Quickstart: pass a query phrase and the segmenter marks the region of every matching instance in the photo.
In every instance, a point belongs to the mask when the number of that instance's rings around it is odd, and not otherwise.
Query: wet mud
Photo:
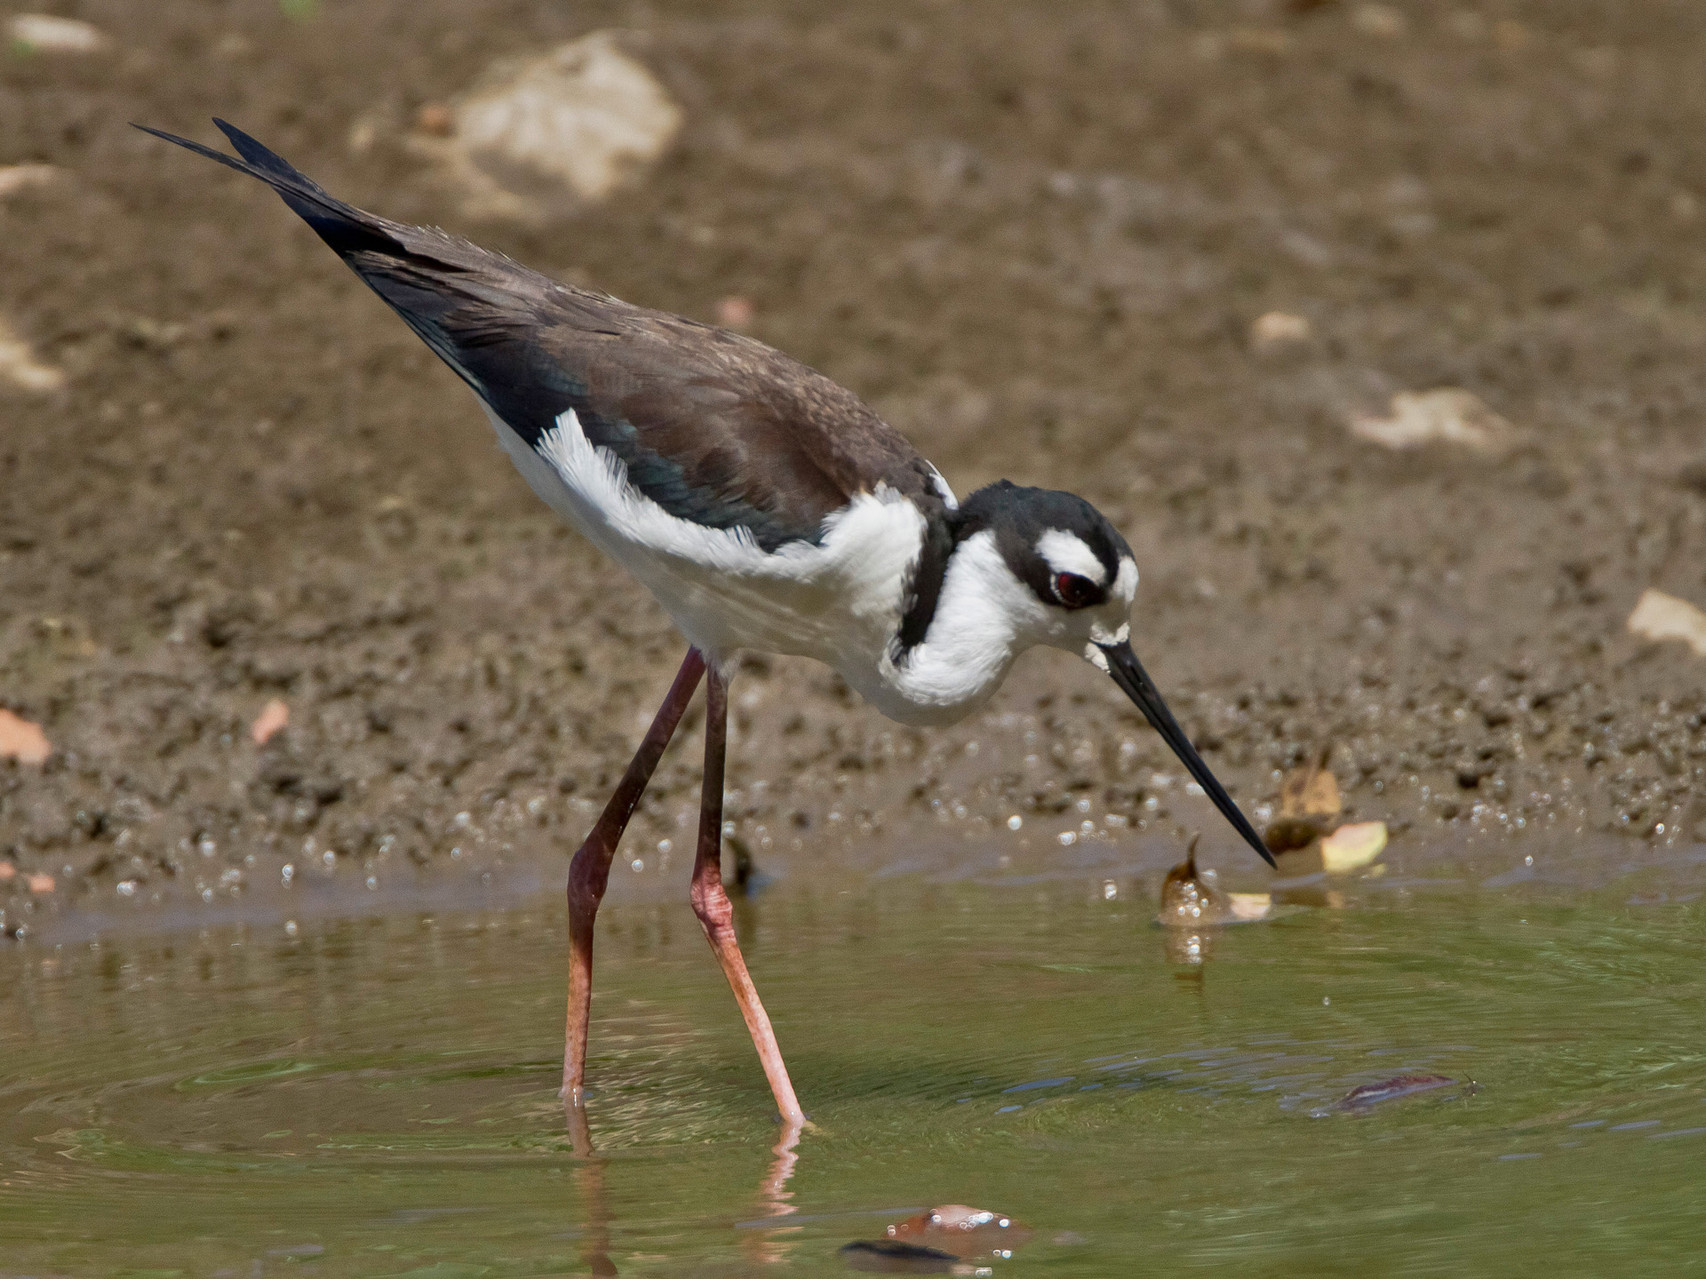
[[[656,605],[535,503],[456,380],[267,192],[130,130],[132,119],[206,138],[215,113],[248,128],[341,196],[399,219],[445,224],[553,274],[702,319],[729,318],[857,390],[920,445],[962,493],[998,477],[1079,490],[1113,515],[1141,560],[1134,643],[1212,767],[1264,825],[1288,769],[1325,758],[1349,820],[1386,820],[1395,852],[1612,834],[1669,846],[1706,837],[1706,664],[1684,645],[1632,639],[1624,620],[1649,586],[1706,605],[1706,81],[1706,11],[1648,0],[1603,6],[1223,3],[834,5],[415,2],[139,6],[93,0],[77,8],[111,43],[86,57],[0,54],[0,163],[56,165],[59,178],[0,196],[0,312],[65,383],[0,389],[0,704],[44,729],[55,751],[43,765],[0,761],[0,845],[8,919],[78,901],[107,910],[277,890],[313,874],[360,890],[414,875],[562,869],[666,686],[682,649]],[[886,723],[813,665],[751,655],[734,684],[728,817],[761,872],[920,865],[948,846],[1071,866],[1155,841],[1160,868],[1200,829],[1204,859],[1252,873],[1233,836],[1119,694],[1093,671],[1052,652],[1028,657],[990,709],[953,729],[923,734]],[[489,63],[611,27],[682,104],[685,128],[664,162],[606,204],[528,224],[469,220],[408,140]],[[1348,429],[1401,391],[1467,389],[1510,427],[1497,451],[1441,443],[1395,452]],[[683,892],[698,756],[691,717],[629,834],[630,880]],[[250,728],[272,698],[289,705],[289,725],[257,746]]]

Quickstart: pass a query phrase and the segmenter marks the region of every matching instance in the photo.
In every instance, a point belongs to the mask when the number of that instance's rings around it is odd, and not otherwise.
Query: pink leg
[[[734,930],[732,906],[721,881],[720,859],[727,714],[727,682],[714,667],[707,680],[706,745],[700,826],[691,892],[692,904],[739,1005],[785,1124],[793,1127],[805,1121],[768,1018],[745,965]]]
[[[596,912],[607,885],[610,865],[619,841],[704,672],[706,663],[696,648],[689,650],[667,695],[623,777],[598,820],[572,860],[567,890],[571,953],[565,1041],[563,1095],[566,1105],[579,1106],[583,1095],[591,987],[593,937]]]

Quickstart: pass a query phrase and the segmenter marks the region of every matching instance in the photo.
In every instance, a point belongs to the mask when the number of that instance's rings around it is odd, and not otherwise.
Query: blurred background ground
[[[535,0],[191,0],[147,5],[90,0],[53,6],[106,37],[83,54],[12,45],[0,58],[0,166],[42,166],[0,192],[0,313],[24,355],[0,390],[0,705],[42,727],[54,750],[43,765],[0,761],[0,844],[14,920],[36,900],[117,905],[277,889],[284,871],[373,886],[453,864],[560,872],[670,678],[681,648],[659,610],[532,499],[457,380],[266,190],[129,129],[134,120],[212,140],[211,115],[238,122],[342,197],[394,218],[445,225],[547,272],[647,305],[739,326],[848,384],[911,436],[962,493],[997,477],[1080,490],[1124,528],[1143,569],[1134,641],[1213,769],[1263,819],[1286,769],[1326,753],[1353,818],[1384,818],[1411,851],[1616,832],[1668,846],[1706,839],[1706,666],[1687,644],[1634,638],[1624,624],[1648,587],[1706,606],[1706,10],[1682,0],[1475,4],[1148,0],[1125,3],[540,3]],[[751,658],[737,681],[729,817],[762,866],[907,865],[947,848],[974,860],[1172,858],[1180,831],[1202,829],[1207,858],[1242,868],[1233,837],[1107,680],[1055,653],[1030,656],[988,711],[947,732],[891,726],[809,663]],[[457,101],[494,66],[604,29],[665,86],[683,121],[668,152],[607,200],[510,217],[466,200],[431,157]],[[682,892],[698,759],[691,731],[668,757],[626,844],[634,881]],[[1394,394],[1440,391],[1420,404],[1468,414],[1457,440],[1395,450],[1373,438],[1409,422]],[[250,726],[273,698],[289,705],[289,726],[258,747]]]

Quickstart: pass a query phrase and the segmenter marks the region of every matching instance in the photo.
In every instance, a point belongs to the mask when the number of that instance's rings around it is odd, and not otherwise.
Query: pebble
[[[1654,641],[1679,640],[1687,644],[1696,656],[1706,657],[1706,613],[1688,601],[1649,587],[1643,593],[1626,622],[1626,628],[1631,634]]]
[[[425,106],[418,115],[410,149],[437,160],[464,192],[470,214],[534,220],[550,210],[553,191],[590,204],[606,199],[663,155],[680,130],[684,115],[665,88],[646,67],[620,49],[615,33],[601,30],[532,59],[493,64],[482,83],[448,106]]]
[[[70,54],[89,54],[103,51],[110,43],[108,37],[98,28],[88,22],[51,15],[30,13],[17,15],[10,19],[6,28],[10,40],[33,51]]]

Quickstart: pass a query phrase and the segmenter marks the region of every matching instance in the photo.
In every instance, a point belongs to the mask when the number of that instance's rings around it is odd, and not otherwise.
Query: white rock
[[[535,219],[548,209],[553,193],[567,193],[584,202],[603,201],[663,154],[681,129],[683,114],[666,90],[642,64],[620,50],[611,32],[596,32],[535,59],[496,65],[481,84],[452,103],[453,126],[447,139],[418,134],[410,140],[413,150],[437,158],[465,190],[471,213]]]
[[[40,164],[23,164],[19,165],[0,166],[0,199],[28,190],[51,185],[61,177],[64,171],[54,165]]]
[[[1685,641],[1697,656],[1706,657],[1706,612],[1687,601],[1649,587],[1643,593],[1626,623],[1627,630],[1632,634],[1656,641],[1676,640]]]
[[[39,360],[30,345],[19,336],[4,320],[0,320],[0,378],[23,390],[38,393],[56,391],[65,384],[66,378],[62,370]]]
[[[97,27],[84,21],[43,14],[19,14],[9,20],[6,29],[11,41],[37,51],[73,54],[87,54],[102,51],[110,43],[108,37]]]
[[[1486,453],[1502,452],[1513,444],[1516,432],[1508,421],[1485,405],[1475,394],[1459,388],[1440,388],[1424,392],[1398,392],[1391,397],[1390,416],[1380,417],[1360,413],[1352,415],[1349,429],[1358,437],[1394,450],[1408,449],[1431,443],[1447,443]]]

